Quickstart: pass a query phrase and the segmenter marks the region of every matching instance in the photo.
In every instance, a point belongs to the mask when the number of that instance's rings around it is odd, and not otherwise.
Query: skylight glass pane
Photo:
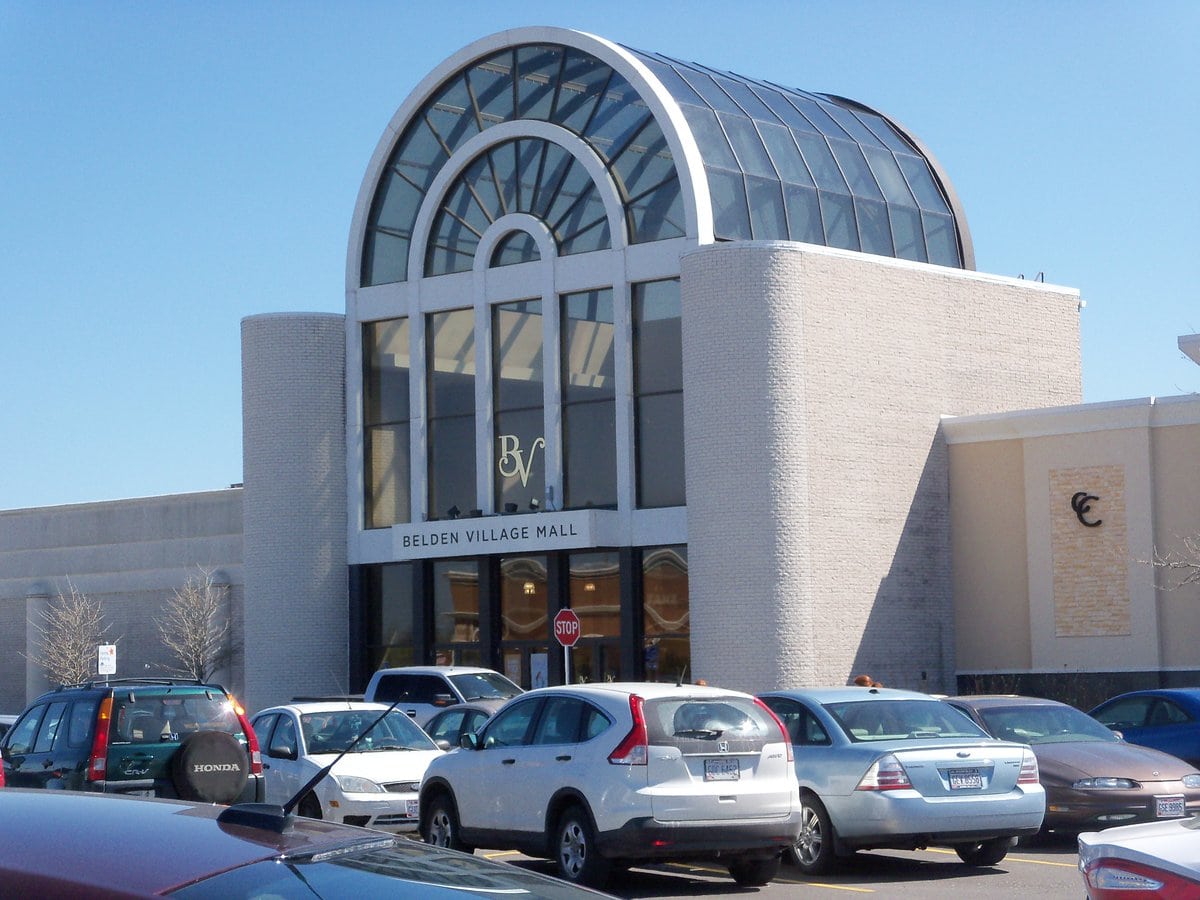
[[[362,265],[362,284],[367,285],[387,284],[404,281],[407,275],[407,265],[410,242],[409,237],[391,234],[378,230],[370,233],[365,243]]]
[[[376,194],[375,205],[372,211],[372,219],[376,225],[409,234],[415,221],[424,194],[408,181],[393,171],[387,171]]]
[[[468,71],[468,78],[471,90],[483,121],[484,129],[514,117],[513,51],[508,50],[480,63]]]
[[[577,134],[582,134],[590,119],[602,92],[612,72],[609,67],[593,57],[580,51],[569,48],[566,52],[566,60],[555,106],[550,119]]]
[[[651,118],[646,123],[642,130],[612,163],[611,168],[618,181],[618,188],[624,191],[624,197],[637,196],[649,186],[663,181],[674,173],[674,163],[664,135],[655,120]]]
[[[540,140],[524,139],[516,142],[517,149],[519,194],[517,205],[519,211],[530,212],[533,206],[536,192],[538,174],[546,142]]]
[[[525,46],[517,49],[517,68],[518,116],[522,118],[548,120],[550,116],[562,60],[562,47]]]
[[[717,83],[722,88],[732,97],[745,112],[753,118],[769,122],[775,122],[779,119],[771,111],[750,89],[745,83],[729,78],[716,76]]]
[[[730,148],[728,141],[712,110],[688,105],[681,107],[696,140],[705,163],[733,170],[740,170],[740,165]]]
[[[601,98],[585,136],[594,149],[607,161],[623,148],[630,138],[652,115],[631,85],[615,73]]]
[[[882,146],[880,139],[857,118],[854,111],[850,110],[835,102],[830,102],[822,107],[853,138],[861,144],[869,146]]]
[[[631,243],[641,243],[685,236],[684,212],[680,186],[677,175],[673,172],[668,180],[629,203],[629,209],[632,215],[634,232],[631,239]]]
[[[860,247],[857,225],[855,221],[853,202],[848,195],[822,191],[818,191],[825,237],[824,243],[828,246],[857,251]]]
[[[831,138],[828,142],[853,194],[857,196],[882,200],[883,196],[858,146],[852,142]]]
[[[714,221],[714,235],[717,239],[732,240],[752,239],[743,175],[737,172],[711,168],[706,166],[706,170],[712,202]]]
[[[818,132],[817,128],[800,113],[784,96],[782,92],[761,84],[754,84],[753,89],[776,114],[779,118],[793,130],[812,132]]]
[[[889,206],[889,215],[896,257],[923,262],[927,262],[927,256],[922,225],[919,211],[914,208]]]
[[[549,208],[556,198],[568,171],[574,164],[574,158],[558,144],[547,143],[545,147],[545,159],[542,165],[537,191],[528,211],[537,217],[545,219]]]
[[[451,80],[439,97],[426,107],[425,114],[434,130],[451,153],[468,139],[479,132],[479,128],[474,109],[467,88],[465,77],[461,75]]]
[[[797,93],[788,94],[788,99],[824,134],[835,137],[846,137],[845,130],[833,120],[825,109],[825,103],[821,103]]]
[[[778,179],[777,175],[760,137],[751,120],[743,116],[733,116],[718,113],[718,118],[730,140],[742,170],[749,174]]]
[[[683,78],[676,69],[664,62],[647,54],[637,53],[639,57],[662,83],[670,94],[680,103],[690,103],[698,105],[705,105],[704,101]]]
[[[917,156],[897,155],[896,159],[922,209],[931,212],[948,214],[950,211],[940,190],[934,182],[928,165],[925,160]]]
[[[747,176],[746,181],[753,238],[757,240],[787,240],[789,236],[780,182],[751,176]]]
[[[816,189],[805,186],[784,183],[783,188],[789,227],[789,235],[791,240],[821,245],[825,244],[825,237],[822,225],[820,208]]]
[[[813,184],[812,178],[788,129],[767,123],[757,123],[759,131],[781,179],[788,182]]]
[[[422,116],[409,129],[402,144],[397,149],[394,165],[399,172],[419,187],[422,191],[426,190],[448,158],[440,142]]]
[[[846,193],[848,189],[840,170],[824,138],[817,134],[793,131],[793,135],[800,149],[818,188]]]
[[[745,114],[729,96],[722,91],[708,74],[680,63],[677,70],[701,96],[708,106],[719,111],[741,115]]]
[[[536,241],[531,234],[520,231],[514,231],[503,237],[495,246],[490,264],[493,267],[500,267],[540,260],[540,255]]]
[[[895,129],[881,116],[860,110],[856,114],[889,149],[896,153],[913,154],[913,149]]]
[[[606,215],[582,226],[574,234],[565,234],[562,242],[564,255],[609,249],[611,245],[608,221]],[[599,205],[603,212],[603,203]]]
[[[953,220],[949,215],[945,216],[922,212],[922,219],[930,263],[953,267],[962,267]]]
[[[572,160],[572,164],[568,169],[562,186],[546,214],[545,219],[556,233],[556,239],[561,240],[562,234],[558,229],[566,215],[573,210],[578,216],[580,208],[579,202],[581,197],[594,192],[594,186],[586,170]],[[577,226],[567,229],[571,232]]]
[[[874,176],[888,202],[913,207],[917,205],[897,164],[894,156],[887,149],[863,145],[862,150]]]
[[[890,256],[894,255],[886,203],[855,197],[854,202],[859,228],[862,251],[879,255]]]

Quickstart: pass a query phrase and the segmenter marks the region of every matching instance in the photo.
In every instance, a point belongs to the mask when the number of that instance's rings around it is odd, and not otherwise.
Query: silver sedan
[[[951,846],[967,865],[990,866],[1002,860],[1018,837],[1038,833],[1045,811],[1045,796],[1033,751],[1023,744],[992,739],[962,712],[927,694],[883,688],[840,687],[764,693],[759,697],[781,718],[793,741],[802,808],[802,833],[794,848],[795,861],[807,875],[824,874],[840,859],[866,849],[920,849],[929,846]]]

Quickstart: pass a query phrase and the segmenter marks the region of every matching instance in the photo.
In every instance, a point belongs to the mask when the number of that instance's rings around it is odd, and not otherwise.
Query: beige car
[[[1048,699],[1011,695],[954,696],[946,701],[965,712],[995,737],[1028,743],[1035,753],[1048,801],[1042,830],[1075,833],[1135,823],[1182,818],[1200,813],[1200,772],[1182,760],[1159,751],[1125,742],[1101,723],[1072,706]]]

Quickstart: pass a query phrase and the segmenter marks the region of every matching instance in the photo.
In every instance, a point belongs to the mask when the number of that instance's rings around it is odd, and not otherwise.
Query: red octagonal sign
[[[577,614],[572,609],[561,609],[555,616],[553,622],[554,634],[559,643],[565,647],[574,647],[581,634],[581,622]]]

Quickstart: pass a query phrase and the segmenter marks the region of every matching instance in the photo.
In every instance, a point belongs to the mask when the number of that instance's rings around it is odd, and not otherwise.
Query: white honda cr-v
[[[431,762],[420,788],[420,830],[427,842],[469,852],[475,847],[519,850],[529,855],[555,859],[563,879],[602,886],[614,865],[626,866],[649,860],[714,859],[723,862],[739,885],[763,885],[777,874],[782,851],[794,843],[800,828],[798,794],[790,741],[778,718],[751,695],[704,686],[649,683],[596,683],[534,690],[510,701],[475,735],[464,735],[462,747]]]

